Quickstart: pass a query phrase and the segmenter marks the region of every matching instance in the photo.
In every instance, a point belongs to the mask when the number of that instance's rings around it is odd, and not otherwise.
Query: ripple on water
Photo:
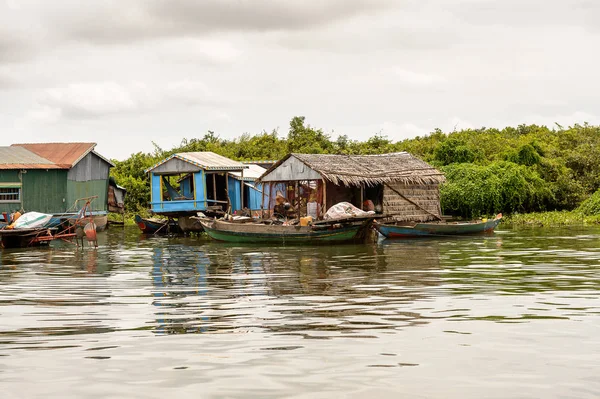
[[[135,229],[115,230],[100,234],[100,248],[79,250],[65,245],[42,249],[1,251],[0,265],[0,380],[6,393],[19,393],[26,389],[30,397],[103,397],[120,383],[120,396],[162,397],[175,391],[186,397],[201,391],[206,396],[309,396],[317,392],[327,396],[406,395],[416,397],[600,397],[597,375],[600,361],[596,355],[600,342],[597,327],[600,320],[600,248],[600,228],[591,228],[572,236],[563,231],[544,230],[500,231],[493,236],[430,240],[382,241],[376,244],[317,247],[262,248],[213,243],[203,238],[141,237]]]

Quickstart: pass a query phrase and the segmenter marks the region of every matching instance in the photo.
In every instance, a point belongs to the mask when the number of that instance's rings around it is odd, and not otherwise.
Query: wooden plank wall
[[[390,219],[396,221],[413,221],[418,222],[436,220],[436,217],[431,214],[441,217],[441,212],[439,192],[439,184],[421,185],[410,185],[398,183],[391,183],[390,186],[407,198],[419,205],[423,210],[407,201],[388,187],[384,187],[383,204],[385,214],[391,214]],[[424,211],[426,210],[433,214]]]

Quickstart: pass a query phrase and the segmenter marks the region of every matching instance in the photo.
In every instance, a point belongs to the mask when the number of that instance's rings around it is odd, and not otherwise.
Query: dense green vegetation
[[[149,200],[149,183],[144,171],[158,161],[176,152],[197,151],[210,151],[238,160],[267,160],[279,159],[289,152],[367,154],[406,151],[437,167],[445,173],[447,180],[441,191],[443,213],[471,217],[490,215],[499,212],[507,214],[556,211],[563,215],[575,210],[571,219],[581,220],[580,214],[590,216],[600,213],[600,139],[600,127],[586,124],[564,128],[558,125],[553,128],[534,125],[521,125],[517,127],[469,129],[447,133],[437,130],[426,136],[395,142],[378,133],[365,141],[352,140],[343,135],[334,140],[324,132],[307,124],[304,117],[293,117],[287,134],[284,138],[276,131],[242,135],[234,140],[223,139],[211,131],[200,138],[185,139],[175,148],[166,150],[156,146],[152,153],[137,153],[122,161],[116,161],[112,173],[119,183],[128,189],[126,208],[131,212],[144,211]]]

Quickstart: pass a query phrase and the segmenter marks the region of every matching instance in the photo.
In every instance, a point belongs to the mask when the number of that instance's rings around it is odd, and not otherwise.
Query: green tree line
[[[156,145],[152,153],[137,152],[124,161],[113,160],[116,166],[111,172],[119,184],[128,188],[126,207],[130,213],[146,210],[150,197],[150,184],[144,170],[176,152],[209,151],[240,161],[265,160],[278,160],[288,153],[375,154],[406,151],[440,169],[445,175],[447,180],[440,190],[443,213],[471,217],[498,213],[516,213],[573,210],[590,198],[585,205],[586,212],[600,208],[600,194],[592,196],[600,187],[600,127],[586,124],[565,128],[559,125],[551,127],[532,125],[520,125],[516,127],[468,129],[446,133],[438,129],[425,136],[395,142],[378,133],[364,141],[352,140],[343,134],[335,139],[321,129],[310,126],[303,117],[293,117],[285,137],[275,131],[252,134],[246,133],[235,139],[223,139],[210,130],[200,138],[185,139],[172,149],[166,150]]]

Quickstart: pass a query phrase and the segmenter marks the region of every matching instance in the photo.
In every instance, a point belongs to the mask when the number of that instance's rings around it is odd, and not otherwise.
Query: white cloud
[[[266,32],[286,30],[306,30],[317,27],[326,26],[337,21],[345,20],[364,13],[371,13],[391,7],[396,3],[392,0],[332,0],[324,1],[288,0],[204,0],[200,1],[182,0],[128,0],[127,2],[117,1],[105,1],[80,10],[76,18],[72,18],[68,13],[55,11],[52,21],[65,36],[74,40],[83,40],[98,44],[119,44],[165,37],[205,37],[211,34],[227,32]],[[67,8],[73,8],[72,2]]]
[[[59,110],[62,117],[85,118],[139,110],[147,106],[151,99],[144,95],[147,90],[143,84],[133,84],[128,87],[112,82],[100,82],[98,83],[74,83],[67,86],[47,89],[41,95],[38,102],[43,108],[47,107]]]
[[[7,89],[17,85],[18,80],[15,75],[11,68],[0,65],[0,90]]]
[[[28,114],[35,120],[57,122],[60,118],[75,119],[84,119],[102,117],[118,114],[130,114],[141,113],[166,107],[181,106],[189,106],[202,104],[211,105],[217,102],[206,86],[202,82],[186,80],[182,81],[171,82],[163,86],[153,87],[141,82],[134,82],[127,84],[112,82],[74,83],[66,86],[46,89],[40,95],[37,102],[38,106]]]
[[[202,82],[185,80],[187,81],[170,82],[166,87],[164,91],[164,95],[166,98],[174,103],[179,103],[188,105],[209,104],[216,102],[206,85]]]
[[[441,126],[439,128],[446,132],[465,130],[477,128],[475,125],[459,117],[455,116],[448,121],[447,121]]]
[[[412,86],[429,86],[441,84],[447,81],[444,77],[435,74],[419,73],[397,67],[393,68],[393,72],[398,81],[405,85]]]
[[[175,62],[181,62],[219,65],[232,63],[237,61],[243,55],[243,51],[230,41],[204,38],[183,38],[175,40],[171,39],[164,40],[159,43],[157,53],[160,58],[167,58]]]
[[[6,0],[5,2],[7,7],[12,10],[16,10],[19,9],[19,4],[18,0]]]
[[[34,123],[47,124],[52,124],[56,123],[61,119],[62,115],[62,109],[60,108],[42,105],[41,105],[28,112],[26,120],[17,120],[16,125],[17,129],[19,130],[27,127],[27,123],[30,121]]]
[[[392,122],[385,122],[380,125],[382,135],[386,136],[390,139],[396,141],[400,141],[406,139],[413,138],[419,136],[423,136],[429,133],[430,130],[412,123],[405,123],[399,124]]]

